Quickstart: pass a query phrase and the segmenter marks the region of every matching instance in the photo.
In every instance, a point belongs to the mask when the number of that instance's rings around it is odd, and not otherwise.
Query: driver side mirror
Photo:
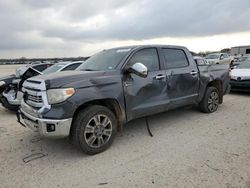
[[[221,55],[220,60],[223,60],[224,58],[224,56],[222,56]]]
[[[133,73],[141,77],[146,78],[148,74],[148,68],[142,63],[138,62],[134,64],[126,70],[129,71],[127,72]]]

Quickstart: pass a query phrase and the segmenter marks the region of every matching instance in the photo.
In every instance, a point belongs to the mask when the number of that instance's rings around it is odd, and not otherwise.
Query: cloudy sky
[[[196,52],[210,50],[216,50],[237,45],[250,45],[250,0],[244,0],[148,0],[53,0],[0,0],[0,58],[29,57],[55,57],[88,56],[102,49],[124,45],[139,44],[171,44],[187,46],[191,50]]]

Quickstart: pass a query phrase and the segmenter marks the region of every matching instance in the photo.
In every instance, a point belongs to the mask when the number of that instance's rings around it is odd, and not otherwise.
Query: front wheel
[[[80,147],[84,153],[92,155],[102,152],[108,148],[109,148],[113,141],[117,131],[117,121],[115,116],[112,111],[103,106],[95,105],[86,108],[78,113],[76,117],[73,122],[71,132],[71,136],[73,140],[73,143]]]
[[[212,113],[216,111],[218,109],[219,103],[219,93],[217,88],[213,87],[208,87],[206,90],[205,94],[202,100],[199,105],[200,108],[202,112],[208,113]]]

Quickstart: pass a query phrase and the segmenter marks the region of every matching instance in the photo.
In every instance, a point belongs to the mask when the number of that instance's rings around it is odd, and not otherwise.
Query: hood
[[[47,88],[51,88],[70,87],[76,87],[74,88],[82,87],[90,84],[86,84],[92,81],[91,80],[95,78],[96,80],[98,77],[102,77],[105,73],[105,71],[66,71],[62,72],[58,72],[44,75],[41,75],[34,77],[35,79],[44,80]]]
[[[231,78],[233,79],[237,79],[239,77],[242,79],[250,79],[250,69],[234,69],[232,70],[231,71]]]

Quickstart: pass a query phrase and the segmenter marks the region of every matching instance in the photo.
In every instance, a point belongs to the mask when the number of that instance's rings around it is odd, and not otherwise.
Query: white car
[[[2,94],[1,100],[4,105],[8,109],[16,111],[21,103],[21,101],[23,97],[23,93],[21,89],[22,85],[22,84],[27,78],[25,74],[31,74],[31,73],[26,73],[30,66],[25,66],[21,68],[19,68],[16,72],[16,77],[19,79],[14,79],[10,85],[8,90],[3,91]],[[34,75],[32,74],[32,76],[38,75],[41,74],[49,74],[57,72],[68,71],[72,71],[79,67],[82,63],[85,63],[82,61],[77,61],[73,62],[63,62],[57,63],[44,70],[41,72],[31,67],[34,73],[34,71],[35,71]],[[41,65],[43,64],[38,64]]]
[[[214,53],[212,54],[208,54],[206,57],[207,62],[211,64],[228,64],[228,65],[232,63],[233,62],[233,58],[226,53]]]
[[[46,74],[58,72],[67,71],[74,70],[80,66],[83,62],[84,61],[77,61],[73,62],[61,62],[57,63],[50,67],[46,69],[42,72],[42,74]]]
[[[231,78],[230,83],[232,90],[246,90],[250,91],[250,61],[245,61],[241,63],[236,67],[232,70],[231,69],[230,76]]]

